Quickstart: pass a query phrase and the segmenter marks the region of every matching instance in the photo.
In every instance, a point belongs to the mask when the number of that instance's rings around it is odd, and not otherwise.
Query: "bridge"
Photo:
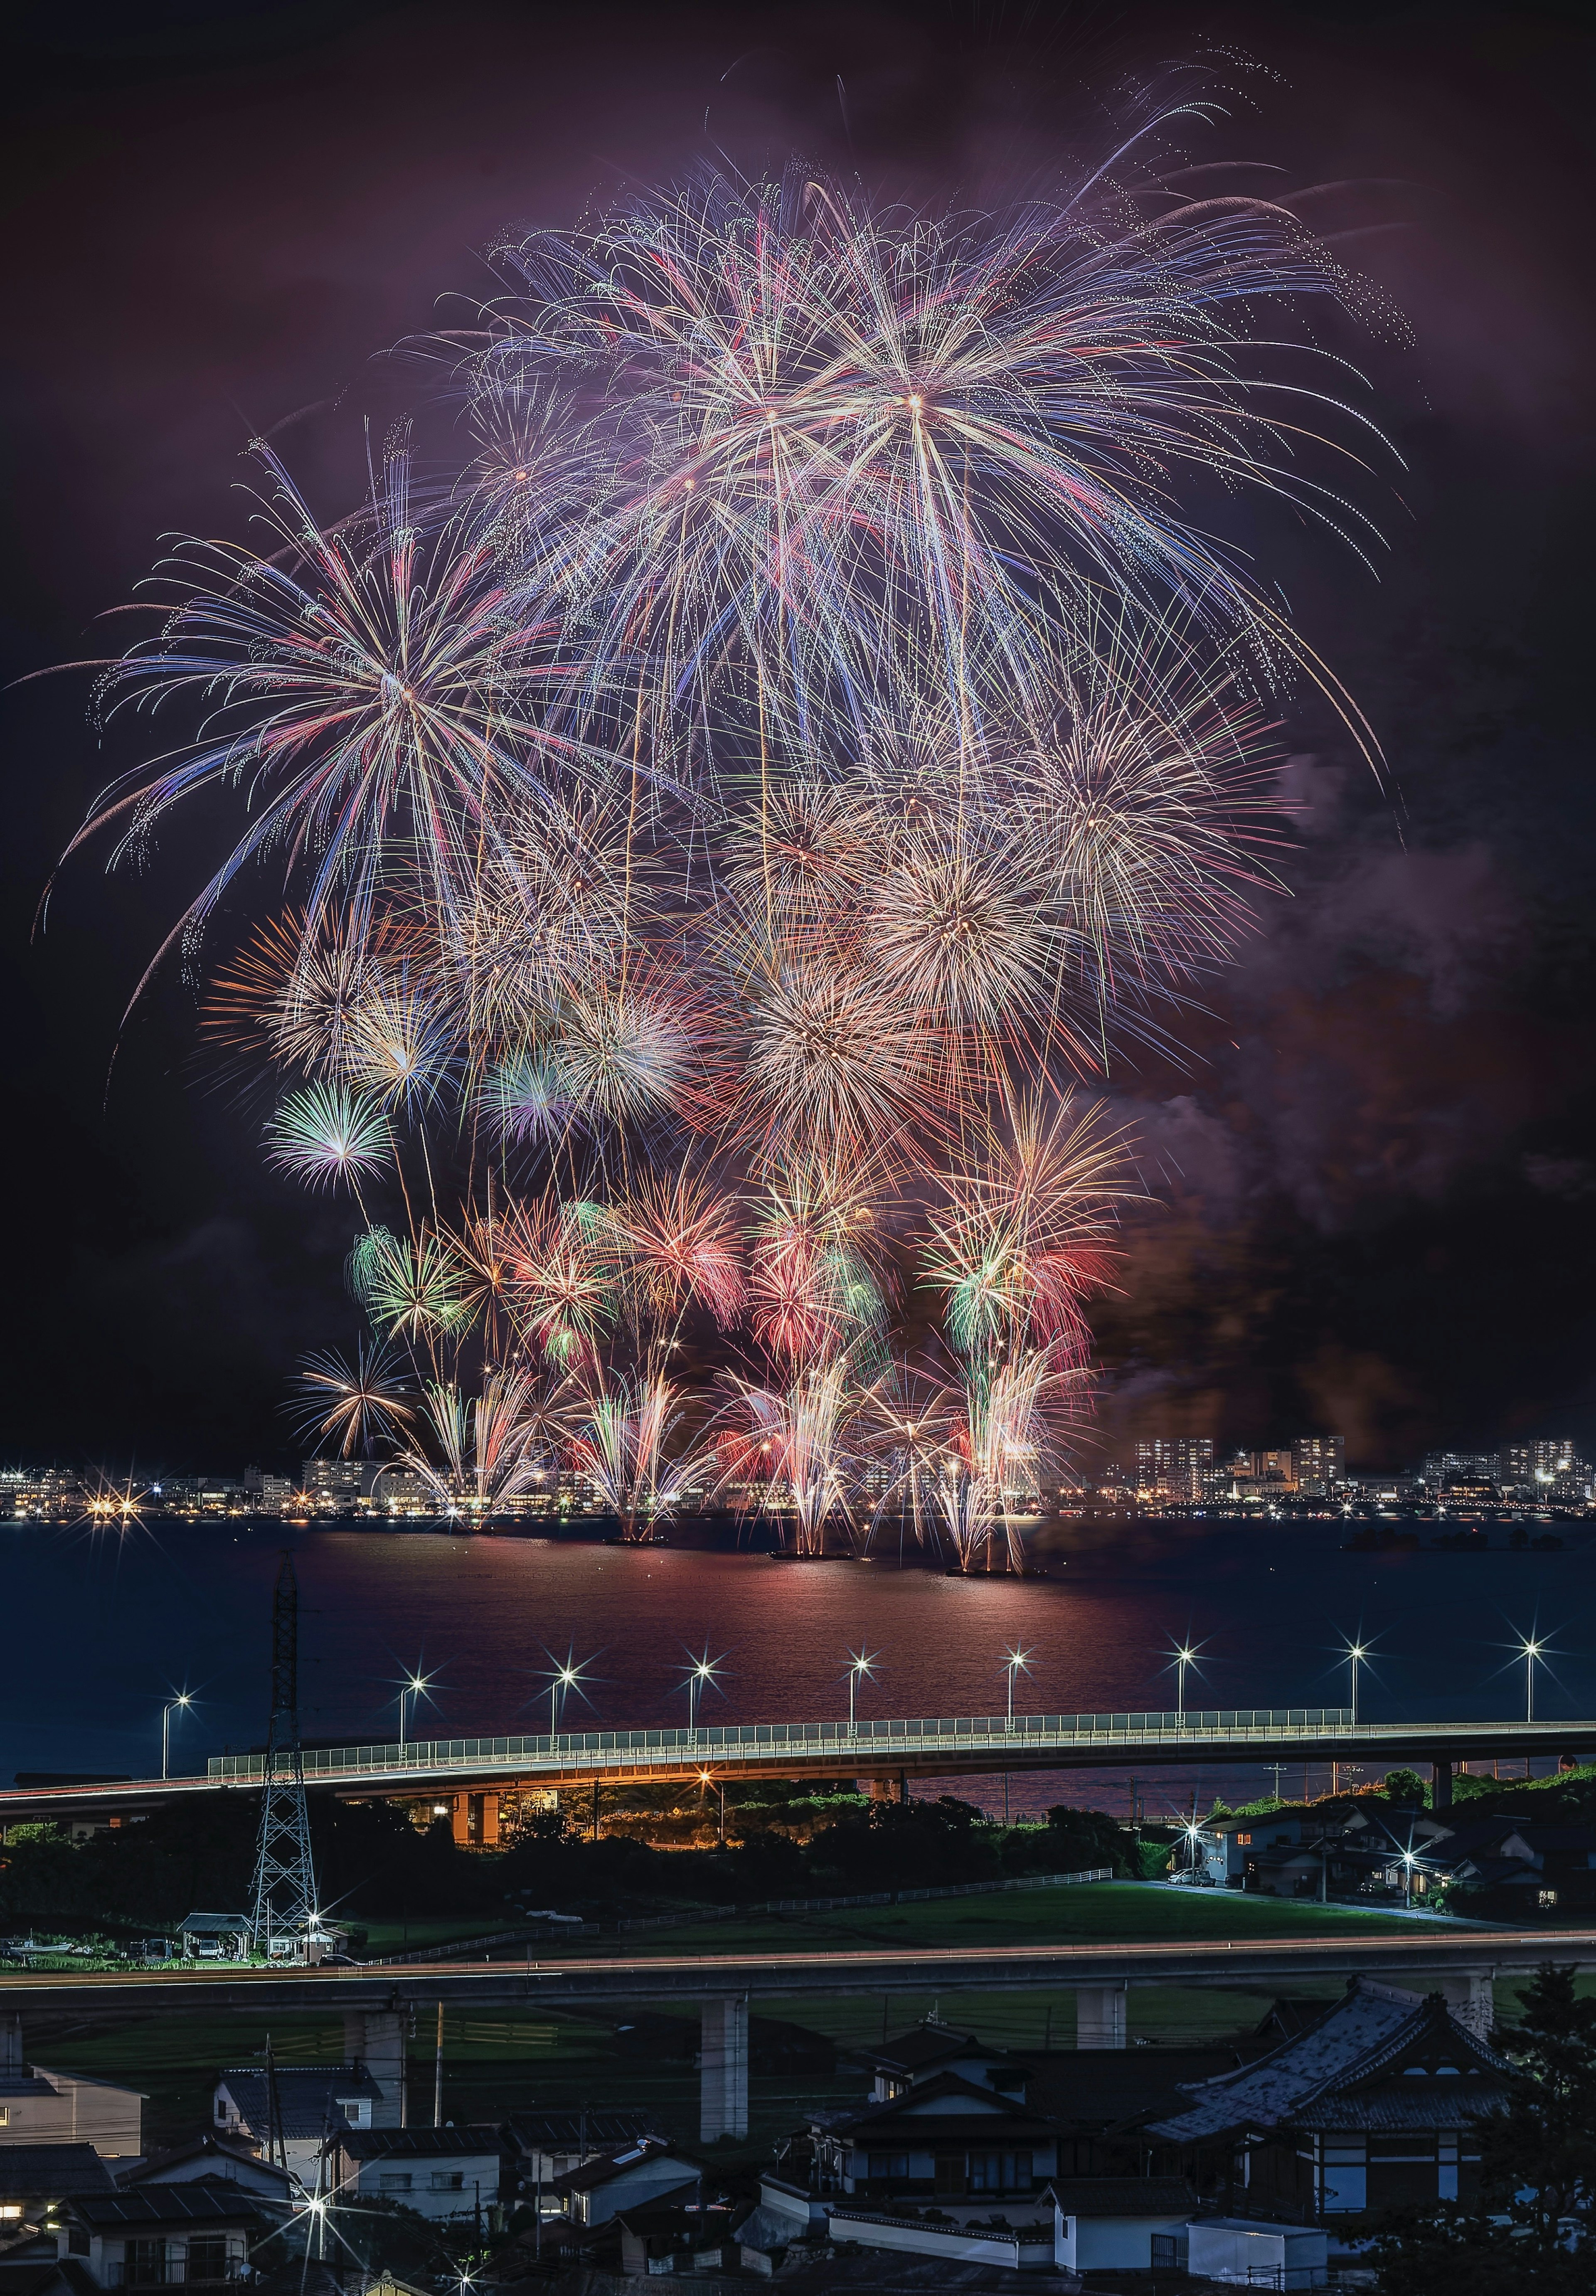
[[[1128,1988],[1152,1985],[1255,1989],[1363,1974],[1420,1991],[1441,1990],[1460,2016],[1483,2033],[1492,2022],[1494,1979],[1527,1973],[1548,1960],[1596,1972],[1596,1931],[1424,1930],[1404,1926],[1402,1931],[1248,1940],[1166,1941],[716,1954],[561,1955],[546,1962],[519,1956],[444,1965],[250,1970],[219,1965],[163,1973],[6,1974],[0,1981],[0,2013],[139,2016],[341,2013],[347,2055],[366,2062],[382,2091],[375,2124],[397,2126],[405,2115],[405,2034],[412,2013],[422,2006],[532,2013],[648,2003],[700,2005],[703,2023],[700,2132],[704,2142],[748,2133],[748,2007],[751,1997],[791,1999],[817,1995],[922,1996],[986,1990],[1075,1989],[1080,2047],[1125,2046]]]
[[[820,1782],[863,1777],[905,1793],[913,1780],[1099,1767],[1151,1769],[1168,1765],[1363,1762],[1384,1767],[1419,1762],[1433,1768],[1436,1806],[1449,1803],[1453,1767],[1462,1761],[1524,1757],[1596,1759],[1596,1721],[1364,1721],[1347,1710],[1306,1708],[875,1720],[795,1722],[453,1739],[307,1749],[302,1760],[306,1785],[348,1799],[447,1797],[458,1839],[487,1845],[497,1840],[498,1796],[515,1788],[586,1789],[705,1779],[716,1784],[769,1777]],[[135,1815],[214,1789],[259,1790],[266,1763],[261,1754],[214,1756],[203,1775],[0,1791],[0,1828],[17,1822]]]

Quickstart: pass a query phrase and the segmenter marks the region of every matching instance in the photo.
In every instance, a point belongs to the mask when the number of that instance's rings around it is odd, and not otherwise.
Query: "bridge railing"
[[[778,1763],[798,1757],[857,1756],[864,1765],[945,1752],[963,1759],[975,1752],[1035,1752],[1044,1747],[1113,1746],[1116,1742],[1202,1740],[1242,1745],[1253,1741],[1312,1740],[1354,1726],[1351,1709],[1225,1710],[1058,1716],[1027,1715],[923,1719],[795,1722],[455,1739],[307,1750],[301,1759],[307,1779],[503,1767],[506,1763],[566,1771],[571,1768],[659,1767],[693,1759]],[[211,1757],[207,1774],[215,1782],[250,1781],[264,1775],[262,1755]]]

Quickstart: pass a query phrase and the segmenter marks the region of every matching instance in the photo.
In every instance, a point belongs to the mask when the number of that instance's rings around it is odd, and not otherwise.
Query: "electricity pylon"
[[[300,1743],[297,1692],[298,1588],[291,1554],[284,1553],[274,1587],[273,1605],[271,1713],[262,1786],[262,1802],[254,1876],[251,1932],[255,1952],[269,1957],[272,1937],[290,1937],[302,1946],[320,1929],[320,1915],[309,1835]]]

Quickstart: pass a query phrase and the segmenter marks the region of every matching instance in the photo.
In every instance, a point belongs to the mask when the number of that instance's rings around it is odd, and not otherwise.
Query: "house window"
[[[1172,2234],[1152,2234],[1150,2237],[1150,2266],[1155,2270],[1162,2268],[1173,2270],[1177,2267],[1179,2260],[1177,2238]]]
[[[9,2108],[0,2103],[0,2127],[7,2126],[9,2119]]]
[[[1251,1832],[1242,1832],[1236,1834],[1235,1839],[1237,1845],[1242,1847],[1250,1846],[1253,1839]]]
[[[430,2172],[430,2190],[436,2193],[460,2192],[463,2190],[463,2172],[452,2172],[445,2170]]]
[[[872,2181],[882,2180],[906,2181],[908,2177],[908,2155],[902,2153],[871,2152],[868,2157],[868,2175]]]
[[[954,2154],[936,2155],[934,2173],[935,2192],[939,2194],[961,2194],[965,2187],[964,2162],[962,2156]]]
[[[412,2176],[410,2172],[397,2171],[381,2171],[379,2177],[379,2188],[381,2193],[408,2193],[412,2188]]]
[[[1542,1888],[1538,1893],[1538,1904],[1541,1909],[1548,1909],[1555,1907],[1559,1901],[1559,1891],[1554,1888]]]
[[[1026,2152],[1017,2153],[972,2152],[970,2158],[970,2189],[971,2193],[993,2194],[1030,2189],[1033,2180],[1033,2154]]]
[[[186,2278],[191,2284],[197,2282],[224,2280],[227,2276],[227,2242],[225,2234],[191,2235],[187,2245]]]
[[[126,2243],[123,2268],[123,2284],[129,2288],[164,2285],[167,2279],[167,2244],[164,2238],[130,2240]]]

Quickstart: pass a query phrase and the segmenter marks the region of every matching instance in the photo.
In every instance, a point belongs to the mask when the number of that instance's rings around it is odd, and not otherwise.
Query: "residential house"
[[[737,2243],[730,2237],[730,2210],[720,2207],[670,2202],[631,2206],[618,2212],[610,2221],[619,2234],[619,2263],[624,2274],[640,2276],[698,2272],[719,2273],[741,2262]]]
[[[509,2156],[509,2180],[513,2189],[527,2199],[549,2193],[558,2178],[598,2154],[620,2152],[657,2132],[652,2117],[645,2113],[590,2111],[515,2114],[504,2123],[501,2135]]]
[[[112,2192],[117,2188],[110,2171],[91,2143],[61,2144],[0,2144],[0,2243],[10,2245],[20,2239],[29,2226],[37,2230],[52,2221],[67,2201],[81,2194]]]
[[[1009,2052],[984,2045],[977,2035],[929,2018],[884,2042],[880,2046],[851,2053],[851,2061],[862,2064],[873,2077],[872,2102],[888,2103],[909,2091],[914,2084],[940,2073],[951,2073],[1004,2094],[1024,2093],[1027,2066]]]
[[[268,2158],[278,2154],[306,2191],[314,2190],[323,2146],[331,2134],[344,2128],[370,2128],[382,2091],[363,2063],[334,2065],[267,2067],[258,2064],[225,2070],[218,2077],[214,2095],[214,2122],[218,2134],[250,2141]]]
[[[1455,1909],[1515,1921],[1547,1913],[1564,1920],[1596,1913],[1596,1827],[1550,1824],[1504,1815],[1471,1821],[1465,1816],[1458,1825],[1426,1842],[1418,1883],[1426,1895],[1440,1884],[1457,1893]]]
[[[1045,2116],[1055,2129],[1059,2175],[1069,2178],[1117,2178],[1143,2173],[1148,2163],[1141,2124],[1149,2118],[1182,2110],[1186,2101],[1185,2087],[1230,2072],[1264,2054],[1267,2042],[1249,2041],[1191,2050],[1166,2046],[1070,2051],[1037,2056],[1027,2098],[1034,2110]],[[1313,2004],[1315,2015],[1324,2005]]]
[[[1069,2271],[1184,2269],[1188,2224],[1199,2206],[1196,2193],[1180,2177],[1127,2176],[1058,2179],[1053,2185],[1054,2237],[1051,2260]]]
[[[202,2182],[235,2186],[266,2206],[282,2211],[294,2204],[297,2183],[292,2174],[243,2143],[230,2141],[207,2131],[180,2145],[157,2152],[118,2170],[116,2181],[124,2190],[155,2184]]]
[[[679,2206],[701,2185],[701,2169],[663,2138],[645,2136],[615,2152],[596,2155],[555,2179],[553,2193],[575,2227],[590,2230],[626,2210],[663,2203],[668,2197]]]
[[[1002,2204],[1040,2204],[1040,2196],[1058,2169],[1056,2128],[1052,2120],[1026,2105],[1023,2075],[1017,2088],[1000,2090],[948,2070],[915,2080],[896,2097],[856,2113],[818,2116],[810,2127],[819,2189],[841,2200],[888,2203],[929,2201],[962,2222]]]
[[[1320,2218],[1469,2196],[1479,2154],[1478,2118],[1505,2103],[1509,2065],[1436,1996],[1424,1997],[1365,1979],[1357,1979],[1304,2030],[1232,2072],[1199,2083],[1183,2084],[1184,2105],[1145,2118],[1142,2134],[1158,2149],[1148,2165],[1181,2169],[1205,2194],[1224,2196],[1229,2207],[1245,2192],[1247,2210]]]
[[[347,2127],[335,2130],[326,2143],[328,2174],[323,2188],[338,2191],[343,2203],[393,2201],[434,2221],[486,2221],[486,2211],[499,2200],[502,2169],[501,2136],[496,2125],[471,2124],[438,2128],[370,2128]]]
[[[243,2277],[250,2244],[263,2226],[255,2198],[241,2190],[200,2181],[79,2196],[65,2204],[66,2222],[59,2235],[59,2257],[76,2259],[100,2290],[151,2290],[180,2284],[187,2288],[221,2288]]]
[[[106,2159],[132,2158],[141,2153],[143,2093],[75,2073],[58,2072],[24,2062],[20,2017],[0,2021],[0,2145],[58,2145],[87,2142]]]

